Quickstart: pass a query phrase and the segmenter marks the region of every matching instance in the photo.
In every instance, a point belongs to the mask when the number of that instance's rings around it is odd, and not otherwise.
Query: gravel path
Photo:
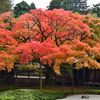
[[[60,100],[100,100],[100,95],[96,95],[88,94],[81,94],[77,95],[72,95],[67,97],[63,99],[57,99]],[[83,96],[88,96],[90,97],[86,99],[84,98],[80,98]]]

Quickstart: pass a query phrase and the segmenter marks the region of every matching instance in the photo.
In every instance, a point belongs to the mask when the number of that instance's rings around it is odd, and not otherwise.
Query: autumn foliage
[[[75,64],[75,68],[79,69],[85,67],[92,68],[100,68],[100,63],[96,61],[97,57],[99,60],[100,56],[100,45],[99,40],[100,42],[99,31],[99,25],[100,19],[98,19],[92,18],[87,15],[87,16],[76,15],[69,11],[65,11],[62,9],[47,10],[41,9],[37,9],[35,10],[31,10],[30,12],[20,16],[20,17],[16,19],[12,16],[10,12],[2,14],[0,17],[0,66],[0,70],[5,70],[7,67],[8,73],[13,68],[14,64],[14,62],[19,61],[21,65],[22,64],[27,64],[31,61],[37,61],[43,63],[44,66],[48,64],[49,66],[53,67],[54,71],[58,74],[60,74],[60,68],[62,64],[68,64],[73,65],[73,63],[77,63]],[[53,62],[54,66],[51,66]]]

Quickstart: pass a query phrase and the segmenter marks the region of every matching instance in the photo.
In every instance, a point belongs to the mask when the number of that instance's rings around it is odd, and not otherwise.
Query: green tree
[[[36,9],[35,4],[32,2],[30,5],[30,9]]]
[[[73,12],[79,12],[81,14],[87,14],[88,12],[88,7],[90,6],[87,6],[87,0],[52,0],[50,3],[49,7],[48,5],[48,10],[53,10],[55,8],[60,9],[58,8],[63,8],[65,10],[69,10]]]
[[[15,17],[18,17],[23,14],[27,12],[29,12],[30,8],[28,4],[26,3],[28,2],[23,1],[21,2],[16,4],[16,6],[14,8],[14,13]]]
[[[77,11],[81,14],[86,14],[90,11],[88,11],[89,6],[87,4],[87,0],[75,0],[80,2],[77,3]]]
[[[13,3],[12,5],[12,0],[0,0],[0,14],[4,12],[12,11],[11,10],[12,7]]]
[[[69,10],[73,12],[79,12],[81,14],[87,14],[88,12],[88,8],[89,6],[87,4],[87,0],[63,0],[63,2],[61,4],[61,8],[63,8],[65,10]]]
[[[73,4],[74,2],[70,0],[63,0],[62,5],[61,3],[61,8],[65,9],[63,10],[68,10],[72,11],[73,10],[72,7],[73,9]]]
[[[49,3],[51,4],[47,7],[49,11],[50,10],[53,10],[54,8],[58,9],[62,7],[61,6],[62,0],[53,0]]]
[[[34,3],[31,3],[30,7],[27,2],[23,1],[21,2],[16,4],[16,6],[14,8],[14,13],[15,17],[18,17],[23,14],[30,11],[31,9],[35,9],[36,8]]]
[[[94,5],[93,3],[93,7],[91,12],[92,14],[96,13],[99,18],[100,16],[100,3]]]

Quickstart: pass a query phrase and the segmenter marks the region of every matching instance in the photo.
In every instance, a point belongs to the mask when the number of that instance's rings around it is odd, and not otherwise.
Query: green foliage
[[[65,63],[66,64],[62,64],[61,67],[62,68],[61,71],[65,70],[63,71],[67,72],[66,71],[71,75],[71,78],[73,78],[73,73],[74,67]]]
[[[100,3],[94,5],[93,3],[93,7],[91,13],[93,14],[97,14],[98,17],[100,17]]]
[[[23,70],[28,71],[35,71],[33,70],[40,72],[40,71],[37,67],[37,65],[21,65],[16,68],[21,71]]]
[[[5,91],[1,93],[0,94],[0,100],[52,100],[65,97],[65,96],[60,94],[60,95],[56,93],[49,92],[43,91],[41,92],[37,90],[25,89],[15,89],[17,90]]]
[[[73,70],[74,70],[73,66],[69,65],[66,64],[65,67],[71,76],[72,79],[73,77]]]
[[[73,1],[69,0],[63,0],[63,3],[61,4],[61,8],[65,9],[63,10],[68,10],[73,11],[74,6],[73,5],[75,1],[71,0]],[[75,7],[74,11],[76,9]]]
[[[30,4],[30,9],[36,9],[35,4],[33,3]]]
[[[49,3],[51,4],[47,7],[49,11],[50,10],[53,10],[54,8],[58,9],[62,7],[61,6],[62,0],[53,0]]]
[[[10,90],[9,91],[4,91],[0,93],[0,100],[53,100],[57,99],[64,98],[68,95],[72,94],[72,87],[63,87],[65,88],[64,93],[64,95],[61,94],[62,90],[62,86],[48,86],[44,87],[42,91],[30,89],[17,89],[15,88],[22,88],[20,87],[10,86],[6,86],[6,88],[5,86],[6,90]],[[85,89],[83,92],[83,88],[74,87],[74,90],[73,94],[100,94],[100,90],[94,89]],[[4,87],[1,87],[0,86],[0,90],[3,90]],[[30,87],[33,88],[37,88],[35,87]],[[14,89],[16,90],[12,90],[10,89]]]
[[[92,18],[98,18],[96,13],[92,14],[90,13],[87,14],[89,17],[90,18],[94,17]]]
[[[24,1],[21,2],[17,4],[16,5],[14,8],[14,13],[15,17],[18,17],[23,14],[27,12],[29,12],[30,9],[28,4]]]
[[[23,1],[21,2],[16,4],[16,6],[14,8],[14,15],[15,17],[19,17],[21,15],[28,12],[32,9],[36,9],[34,2],[33,4],[32,2],[30,6],[26,3],[28,2]]]
[[[74,94],[84,94],[82,93],[87,94],[100,94],[100,90],[93,90],[95,89],[91,90],[92,89],[88,90],[84,90],[86,91],[81,90],[75,91]]]
[[[87,14],[88,12],[88,8],[89,6],[87,4],[87,0],[52,0],[50,3],[49,7],[48,5],[48,10],[53,10],[55,7],[56,9],[63,8],[65,10],[69,10],[73,12],[79,12],[81,14]]]
[[[11,10],[11,8],[13,4],[12,5],[12,0],[0,0],[0,14],[4,12],[12,11]]]

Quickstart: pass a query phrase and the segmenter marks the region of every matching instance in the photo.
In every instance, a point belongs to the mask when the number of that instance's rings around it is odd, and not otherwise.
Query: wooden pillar
[[[85,67],[83,67],[83,92],[85,89]]]
[[[5,73],[4,84],[4,91],[6,88],[5,89],[6,84],[6,73],[7,69],[6,68]]]
[[[16,64],[15,69],[15,73],[16,77],[15,78],[15,85],[17,85],[17,68],[18,64]]]
[[[64,68],[62,71],[62,94],[64,94]]]
[[[28,80],[29,78],[29,70],[28,72]]]
[[[89,90],[89,86],[90,78],[90,69],[88,69],[88,88]]]
[[[74,69],[74,66],[72,64],[72,95],[74,92],[74,71],[73,73]]]
[[[95,69],[93,69],[93,73],[94,77],[93,87],[94,87],[95,79]]]
[[[42,64],[40,62],[40,90],[42,90]]]

